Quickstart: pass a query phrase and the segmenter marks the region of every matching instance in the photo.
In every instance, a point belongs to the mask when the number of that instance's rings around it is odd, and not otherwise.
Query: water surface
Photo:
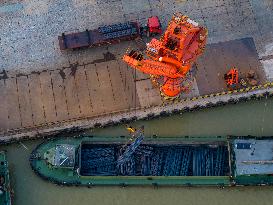
[[[28,161],[29,154],[33,148],[43,141],[41,140],[23,142],[27,149],[20,144],[15,144],[0,147],[8,151],[8,158],[12,176],[12,182],[15,192],[15,205],[87,205],[91,204],[102,205],[149,205],[153,204],[162,205],[180,204],[187,205],[193,204],[220,205],[234,204],[239,205],[252,205],[257,204],[262,205],[273,204],[273,187],[234,187],[221,189],[216,187],[206,188],[170,187],[161,187],[157,188],[149,187],[97,187],[93,188],[79,187],[61,187],[44,181],[35,175],[31,170]],[[240,135],[273,136],[273,98],[268,100],[254,101],[221,107],[190,113],[148,121],[140,121],[131,125],[136,126],[145,126],[145,135],[150,135],[155,134],[161,136],[204,136],[227,135]],[[127,135],[124,125],[105,129],[90,130],[88,133],[99,136],[114,136]]]

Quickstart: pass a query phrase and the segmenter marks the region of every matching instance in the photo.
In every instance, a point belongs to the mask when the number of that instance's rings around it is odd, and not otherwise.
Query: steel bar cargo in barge
[[[118,185],[122,186],[131,185],[174,185],[197,186],[221,186],[244,185],[269,185],[273,184],[273,164],[272,160],[273,154],[271,147],[273,146],[273,138],[236,137],[204,137],[200,138],[188,137],[182,137],[178,138],[168,137],[147,138],[141,143],[133,148],[132,142],[129,149],[124,148],[125,138],[99,138],[84,136],[74,138],[61,138],[47,141],[37,147],[32,153],[30,157],[30,163],[34,172],[41,177],[47,180],[60,185],[92,186],[97,185]]]

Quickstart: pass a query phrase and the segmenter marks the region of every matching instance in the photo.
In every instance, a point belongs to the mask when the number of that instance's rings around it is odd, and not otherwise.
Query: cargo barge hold
[[[128,139],[123,137],[119,138],[98,138],[90,136],[82,136],[73,138],[60,138],[47,141],[39,145],[32,153],[30,157],[30,164],[34,172],[44,179],[59,185],[76,186],[115,185],[123,186],[132,185],[173,185],[196,186],[222,186],[249,185],[269,185],[273,184],[273,153],[271,148],[273,145],[273,138],[235,137],[204,137],[200,138],[188,137],[158,137],[146,138],[135,150],[131,151],[131,155],[124,160],[124,145]]]

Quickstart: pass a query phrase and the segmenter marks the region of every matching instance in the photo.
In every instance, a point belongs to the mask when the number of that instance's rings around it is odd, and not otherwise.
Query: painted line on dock
[[[263,89],[269,88],[273,87],[273,82],[268,82],[266,83],[261,85],[249,87],[239,89],[230,91],[225,91],[217,93],[208,94],[199,96],[197,96],[190,98],[185,98],[181,99],[179,98],[171,99],[173,98],[164,97],[164,100],[166,100],[162,102],[162,106],[163,105],[174,103],[180,103],[183,101],[185,102],[190,101],[194,101],[203,99],[207,98],[211,98],[226,95],[237,94],[246,93],[250,91],[258,90]]]

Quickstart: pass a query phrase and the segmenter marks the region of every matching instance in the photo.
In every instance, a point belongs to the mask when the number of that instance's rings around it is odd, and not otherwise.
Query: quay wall
[[[182,114],[188,112],[193,112],[199,110],[232,104],[253,100],[258,100],[273,97],[273,83],[266,83],[266,84],[243,89],[218,93],[196,97],[183,99],[177,99],[173,101],[165,101],[161,106],[153,106],[141,108],[137,108],[128,110],[122,110],[90,118],[82,118],[56,123],[49,124],[45,126],[30,128],[31,129],[25,128],[10,130],[0,136],[0,144],[14,143],[25,140],[55,137],[56,136],[67,133],[78,132],[93,128],[101,128],[126,123],[128,123],[139,120],[149,120],[161,117],[174,115],[175,114]]]

